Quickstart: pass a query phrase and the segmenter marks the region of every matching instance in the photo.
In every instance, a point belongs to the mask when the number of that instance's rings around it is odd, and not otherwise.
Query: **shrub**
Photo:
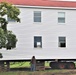
[[[0,58],[3,58],[2,53],[0,53]]]

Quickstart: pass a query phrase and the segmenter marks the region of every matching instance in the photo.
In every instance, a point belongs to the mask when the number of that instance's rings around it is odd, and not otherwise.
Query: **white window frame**
[[[61,48],[66,48],[66,37],[64,36],[59,36],[58,39],[58,46]]]
[[[64,24],[65,22],[65,12],[58,12],[58,23],[61,24],[61,23]]]
[[[42,36],[34,36],[34,48],[42,48]],[[39,39],[39,40],[36,39],[40,38]]]
[[[34,11],[34,22],[37,23],[41,23],[41,11]]]

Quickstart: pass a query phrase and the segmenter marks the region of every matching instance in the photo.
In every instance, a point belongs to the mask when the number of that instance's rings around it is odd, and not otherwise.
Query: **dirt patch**
[[[17,71],[19,70],[5,72],[1,72],[0,75],[7,75],[5,74],[10,75],[76,75],[76,70],[63,70],[65,69],[61,70],[55,70],[49,69],[51,70],[39,71],[33,71],[35,72],[27,71],[19,71],[21,70]]]
[[[65,70],[67,71],[55,73],[51,74],[52,75],[76,75],[76,70]]]
[[[19,72],[18,75],[76,75],[76,69],[55,69],[47,68],[43,71],[36,71],[32,72],[31,73],[30,68],[14,68],[10,69],[10,72]]]

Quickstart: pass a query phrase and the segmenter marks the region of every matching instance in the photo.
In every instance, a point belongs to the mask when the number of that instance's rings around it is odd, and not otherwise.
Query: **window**
[[[15,22],[15,20],[8,17],[7,18],[8,22]]]
[[[58,12],[58,23],[65,23],[65,12]]]
[[[59,37],[59,47],[66,47],[66,37]]]
[[[40,36],[35,36],[34,39],[34,48],[42,48],[42,37]]]
[[[41,11],[34,11],[34,22],[41,22]]]

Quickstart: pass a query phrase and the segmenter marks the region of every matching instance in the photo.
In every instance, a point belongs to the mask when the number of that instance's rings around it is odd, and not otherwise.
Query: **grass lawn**
[[[11,62],[10,64],[10,68],[14,68],[25,67],[30,67],[30,62]],[[47,66],[49,66],[49,62],[45,62],[45,66],[49,67]]]
[[[14,68],[25,67],[30,67],[30,62],[14,62],[16,63],[13,62],[11,63],[9,64],[11,64],[10,67],[10,68]]]

